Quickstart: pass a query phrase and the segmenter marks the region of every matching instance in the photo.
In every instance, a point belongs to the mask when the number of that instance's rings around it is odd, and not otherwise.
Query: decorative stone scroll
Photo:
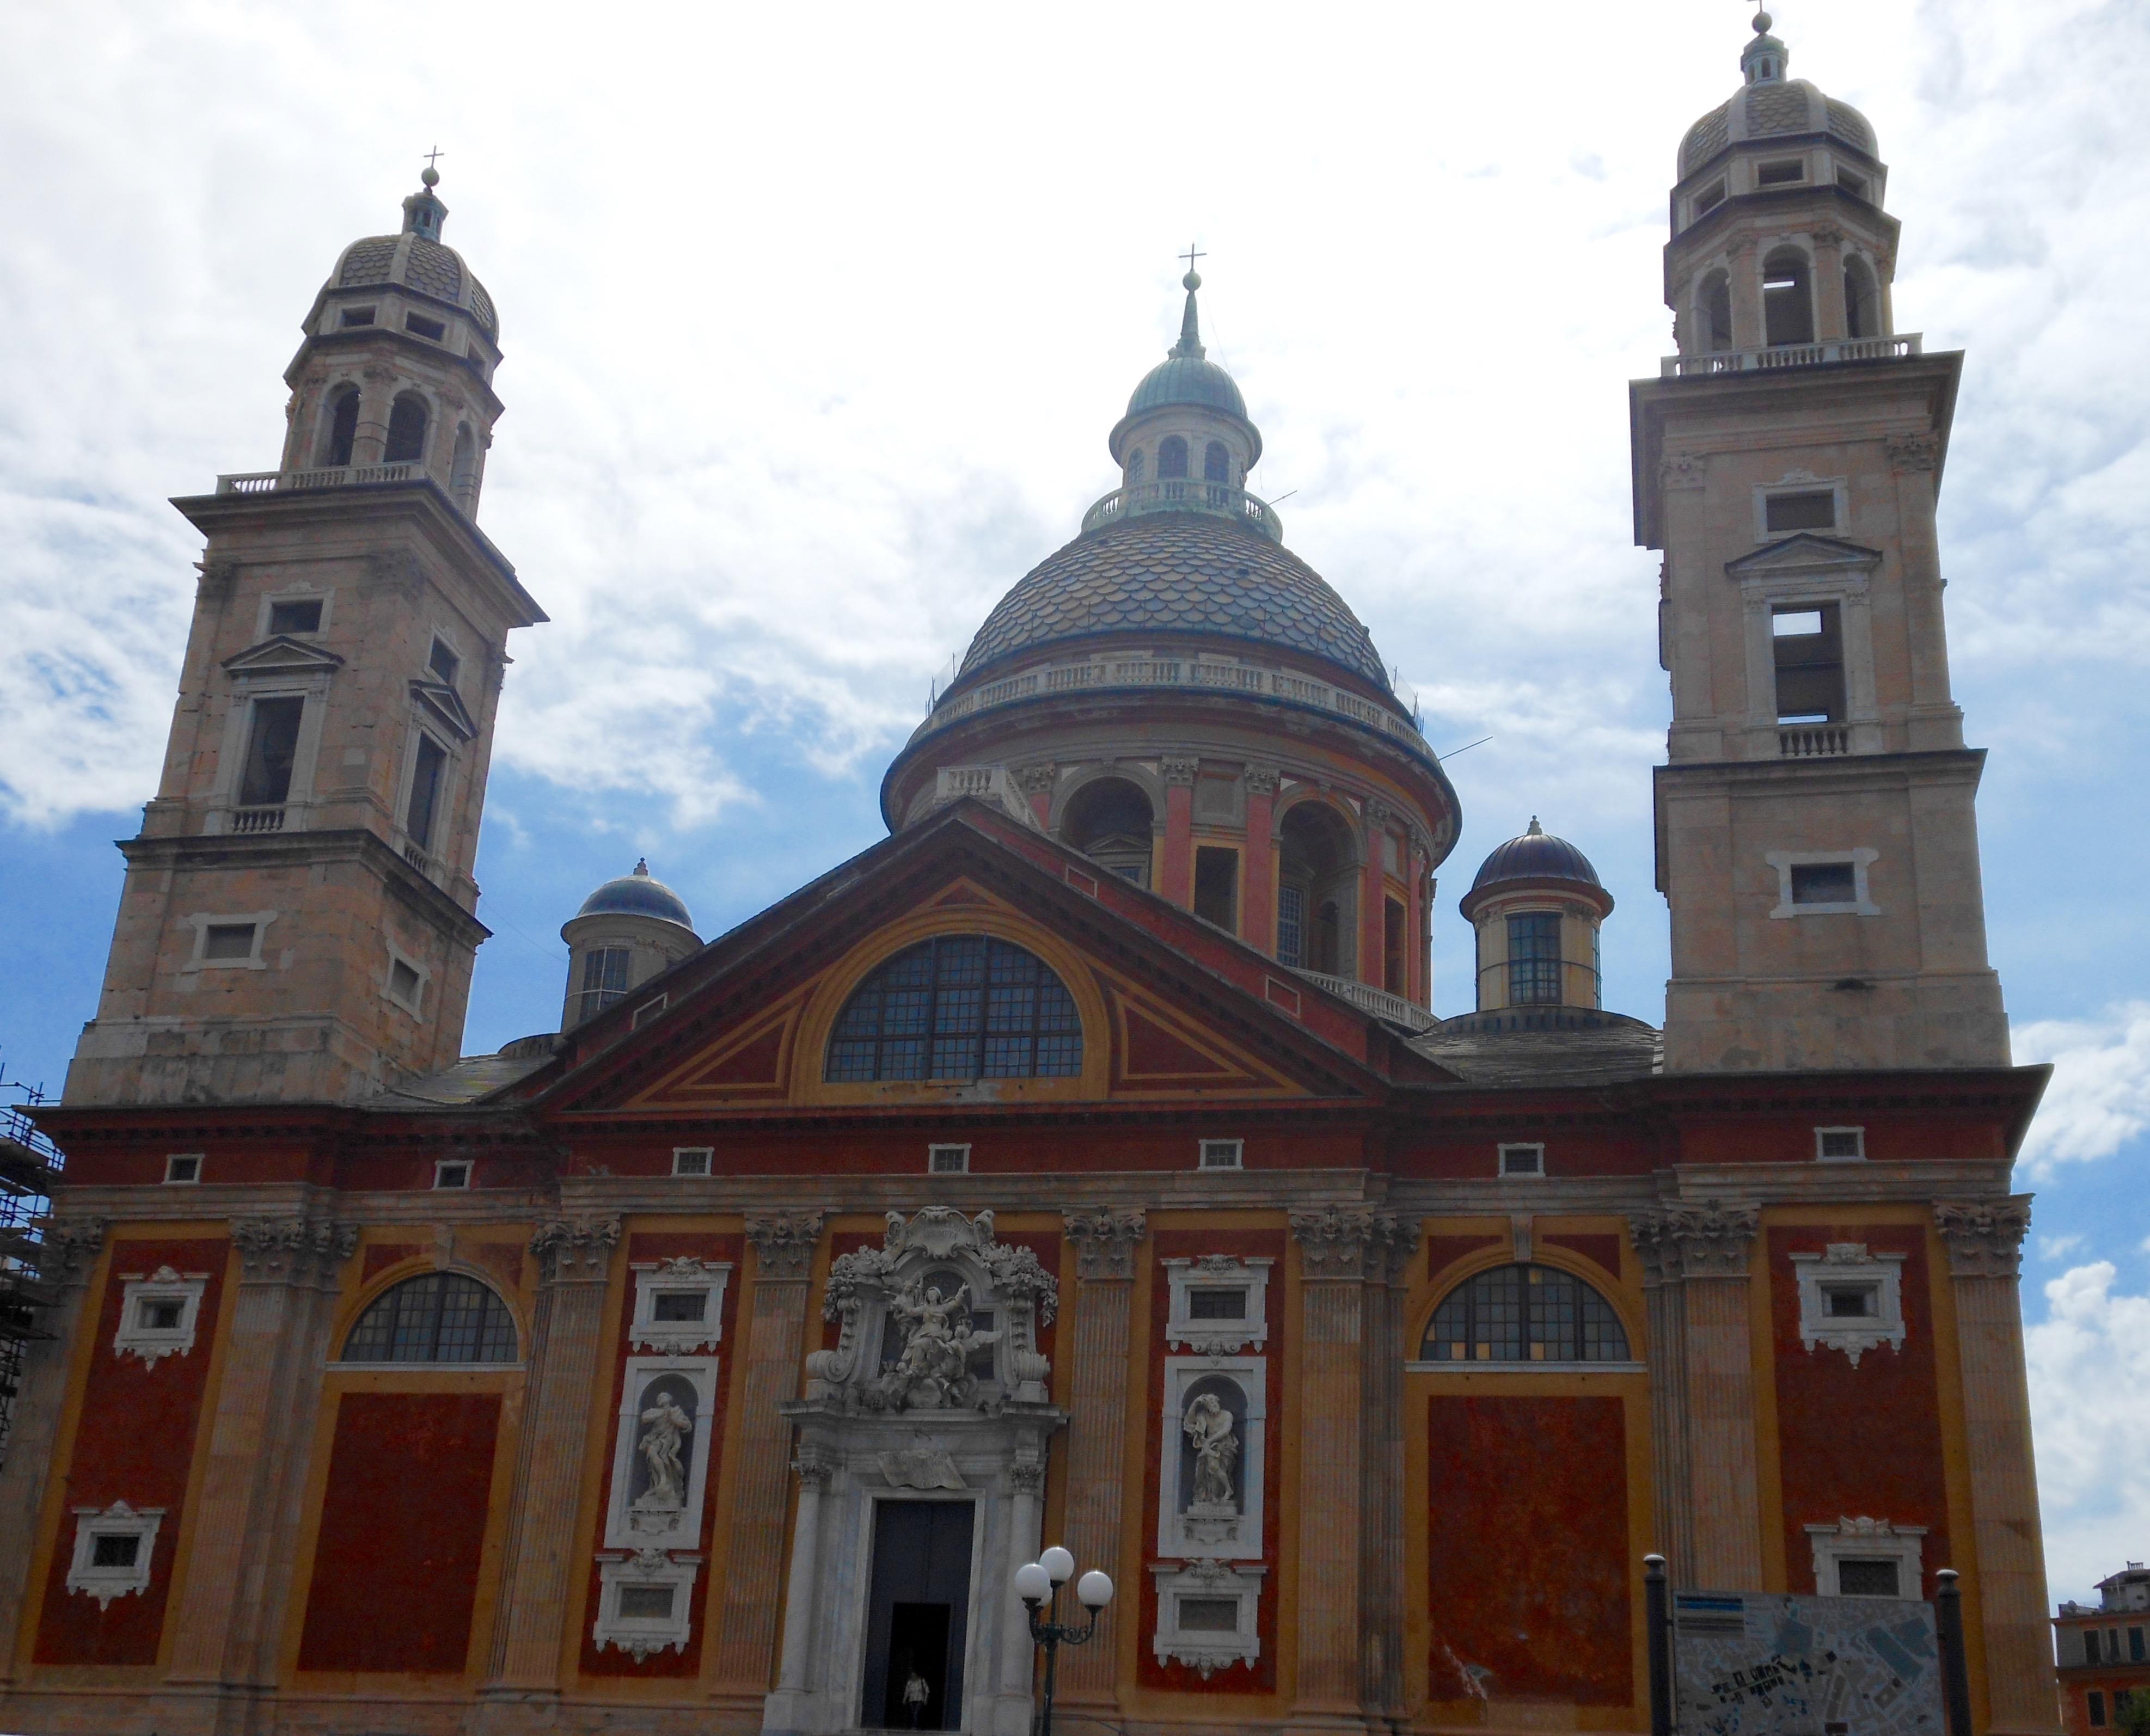
[[[546,1281],[557,1283],[603,1281],[608,1274],[611,1252],[621,1233],[620,1219],[615,1216],[555,1219],[536,1231],[529,1244]]]
[[[756,1250],[759,1277],[763,1281],[803,1281],[809,1274],[822,1230],[824,1214],[812,1211],[769,1211],[747,1214],[744,1222],[745,1234]]]
[[[301,1284],[325,1280],[356,1250],[359,1232],[356,1227],[301,1218],[261,1218],[235,1219],[231,1225],[232,1239],[240,1254],[242,1281]]]
[[[2012,1196],[1992,1200],[1937,1202],[1934,1208],[1935,1220],[1950,1257],[1952,1275],[1961,1278],[1976,1277],[2016,1278],[2020,1273],[2021,1244],[2030,1224],[2031,1202],[2027,1197]]]
[[[1668,1283],[1693,1277],[1744,1277],[1752,1245],[1759,1229],[1759,1208],[1709,1202],[1694,1205],[1675,1204],[1629,1218],[1630,1237],[1642,1264],[1646,1283]]]
[[[1063,1219],[1066,1233],[1076,1244],[1078,1276],[1083,1281],[1132,1279],[1135,1249],[1146,1234],[1146,1215],[1138,1209],[1103,1208],[1067,1212]]]

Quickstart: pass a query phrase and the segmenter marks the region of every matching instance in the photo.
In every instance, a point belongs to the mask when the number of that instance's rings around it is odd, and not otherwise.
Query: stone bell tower
[[[1973,804],[1984,752],[1966,748],[1949,679],[1935,512],[1962,361],[1895,330],[1890,292],[1899,225],[1881,207],[1887,173],[1864,116],[1785,73],[1789,54],[1762,13],[1742,58],[1743,88],[1691,128],[1681,147],[1664,279],[1679,352],[1630,391],[1637,542],[1663,551],[1660,645],[1674,701],[1667,764],[1656,773],[1658,882],[1671,905],[1673,966],[1665,1027],[1668,1070],[2006,1066],[2008,1038],[1998,982],[1987,961]]]
[[[472,871],[507,632],[547,618],[474,521],[487,446],[502,407],[490,385],[499,361],[497,315],[485,289],[439,237],[447,214],[429,167],[396,235],[364,238],[346,249],[316,297],[285,379],[292,389],[280,469],[219,477],[214,492],[174,502],[207,540],[164,773],[139,836],[120,844],[129,866],[102,997],[68,1072],[68,1104],[343,1100],[457,1057],[476,946],[484,939]]]

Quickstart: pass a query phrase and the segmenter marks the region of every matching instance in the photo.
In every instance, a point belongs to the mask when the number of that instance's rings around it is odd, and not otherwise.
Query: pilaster
[[[1078,1287],[1072,1317],[1070,1414],[1063,1542],[1083,1571],[1101,1567],[1120,1583],[1129,1579],[1123,1543],[1132,1294],[1137,1252],[1146,1235],[1146,1218],[1141,1210],[1107,1207],[1065,1214],[1064,1228],[1077,1252]],[[1114,1698],[1118,1647],[1117,1628],[1120,1608],[1134,1605],[1132,1586],[1100,1618],[1097,1640],[1062,1657],[1059,1668],[1059,1694],[1068,1700],[1111,1703]]]
[[[1278,767],[1254,765],[1245,770],[1246,817],[1242,936],[1254,947],[1274,956],[1276,943],[1274,803],[1281,777]]]
[[[1193,897],[1192,796],[1199,763],[1194,758],[1167,757],[1161,761],[1161,773],[1167,790],[1163,851],[1158,885],[1159,894],[1183,907],[1191,907]]]
[[[1362,819],[1364,855],[1360,899],[1358,979],[1376,987],[1385,987],[1385,854],[1388,825],[1393,812],[1385,803],[1369,799],[1363,806]]]
[[[1365,1294],[1367,1320],[1360,1514],[1361,1701],[1369,1710],[1378,1710],[1401,1727],[1407,1714],[1403,1658],[1406,1597],[1403,1495],[1405,1479],[1403,1368],[1410,1351],[1405,1341],[1406,1294],[1421,1236],[1417,1222],[1381,1213],[1375,1217]]]
[[[1938,1202],[1933,1214],[1951,1272],[1965,1415],[1966,1452],[1971,1484],[1977,1567],[1967,1587],[1985,1655],[1987,1713],[1981,1727],[2001,1736],[2048,1736],[2057,1727],[2049,1617],[2036,1485],[2019,1291],[2021,1246],[2031,1218],[2028,1195],[1986,1200]]]

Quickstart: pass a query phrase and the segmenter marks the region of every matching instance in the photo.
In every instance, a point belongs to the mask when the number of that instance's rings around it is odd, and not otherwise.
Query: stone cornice
[[[1934,1205],[1935,1223],[1949,1255],[1951,1274],[1956,1277],[2016,1279],[2020,1274],[2021,1244],[2031,1221],[2031,1197],[2018,1194],[1997,1199],[1943,1201]]]

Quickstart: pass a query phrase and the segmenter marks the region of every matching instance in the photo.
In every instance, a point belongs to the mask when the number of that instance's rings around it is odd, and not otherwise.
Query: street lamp
[[[1045,1649],[1046,1666],[1042,1715],[1037,1736],[1051,1736],[1058,1648],[1062,1643],[1076,1647],[1095,1638],[1098,1617],[1114,1595],[1113,1582],[1104,1572],[1094,1569],[1083,1575],[1076,1585],[1076,1597],[1088,1612],[1088,1622],[1081,1628],[1057,1622],[1058,1599],[1062,1588],[1074,1573],[1075,1560],[1067,1549],[1056,1546],[1045,1550],[1038,1561],[1019,1567],[1014,1577],[1014,1589],[1027,1611],[1029,1629],[1035,1644]]]

